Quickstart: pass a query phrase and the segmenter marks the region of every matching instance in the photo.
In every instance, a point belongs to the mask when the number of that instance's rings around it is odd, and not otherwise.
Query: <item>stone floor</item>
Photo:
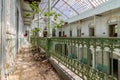
[[[43,62],[37,61],[35,61],[32,54],[27,46],[24,46],[17,55],[15,68],[15,72],[8,77],[8,80],[60,80],[60,78],[56,72],[51,65],[52,64],[49,64],[47,60],[41,61]]]

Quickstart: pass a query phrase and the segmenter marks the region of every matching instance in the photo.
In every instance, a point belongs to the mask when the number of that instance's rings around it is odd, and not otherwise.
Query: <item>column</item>
[[[49,15],[48,20],[48,37],[52,37],[52,33],[51,22],[51,17]],[[51,10],[51,0],[48,0],[48,11],[50,14]]]
[[[95,55],[94,57],[95,54],[93,50],[92,57],[92,66],[94,70],[95,68]]]

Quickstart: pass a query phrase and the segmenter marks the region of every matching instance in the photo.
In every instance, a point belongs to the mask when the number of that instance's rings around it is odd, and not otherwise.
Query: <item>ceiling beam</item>
[[[51,8],[51,9],[56,6],[56,4],[61,0],[57,0],[57,1]]]
[[[42,10],[40,14],[41,16],[44,11],[47,5],[47,3],[44,8]]]
[[[70,5],[66,2],[67,1],[61,0],[64,2],[74,11],[79,15],[79,13]]]
[[[93,6],[91,7],[95,8],[94,4],[89,0],[87,1]]]

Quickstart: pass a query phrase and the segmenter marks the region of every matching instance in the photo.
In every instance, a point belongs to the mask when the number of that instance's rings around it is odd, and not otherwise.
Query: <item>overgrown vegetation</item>
[[[26,17],[33,15],[29,12],[25,12],[24,15]]]
[[[62,28],[63,24],[64,26],[64,21],[62,20],[58,20],[61,15],[62,14],[59,14],[54,11],[49,11],[51,12],[47,11],[49,12],[44,12],[44,16],[47,17],[52,17],[54,20],[55,21],[59,22],[53,27],[56,28]],[[34,14],[39,14],[40,11],[41,11],[37,2],[36,1],[32,1],[34,2],[30,3],[30,6],[33,11]],[[33,29],[32,32],[32,36],[37,37],[38,34],[37,31],[39,32],[39,29],[35,28],[37,29]],[[39,26],[39,15],[38,16],[38,28]]]
[[[56,28],[62,28],[64,24],[64,21],[63,20],[59,20],[61,21],[53,27]]]
[[[35,1],[33,1],[30,5],[31,9],[32,9],[34,14],[37,14],[41,11],[37,2]]]
[[[38,14],[38,20],[37,18],[38,22],[38,28],[39,26],[39,12],[42,10],[39,8],[39,4],[35,1],[33,1],[30,5],[31,9],[33,10],[33,14]]]
[[[32,33],[32,37],[39,37],[39,33],[41,29],[39,28],[35,28],[31,30]]]
[[[55,21],[57,20],[59,16],[60,16],[62,15],[55,12],[56,11],[52,11],[50,12],[46,12],[45,11],[44,16],[50,17],[48,16],[53,16]]]

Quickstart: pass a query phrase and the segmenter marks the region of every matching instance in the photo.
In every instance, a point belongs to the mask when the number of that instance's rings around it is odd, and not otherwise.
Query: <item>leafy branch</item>
[[[59,16],[60,16],[62,15],[55,12],[56,11],[53,11],[49,12],[44,12],[44,16],[48,16],[46,17],[53,16],[55,21],[56,20],[57,20]]]
[[[59,24],[58,22],[58,24],[53,27],[55,28],[62,28],[64,24],[64,21],[62,20],[61,19]]]
[[[39,6],[37,2],[35,1],[33,1],[30,5],[30,6],[33,11],[33,12],[38,14],[41,10],[40,11]]]
[[[24,16],[31,16],[32,14],[28,12],[26,12],[25,11]]]

